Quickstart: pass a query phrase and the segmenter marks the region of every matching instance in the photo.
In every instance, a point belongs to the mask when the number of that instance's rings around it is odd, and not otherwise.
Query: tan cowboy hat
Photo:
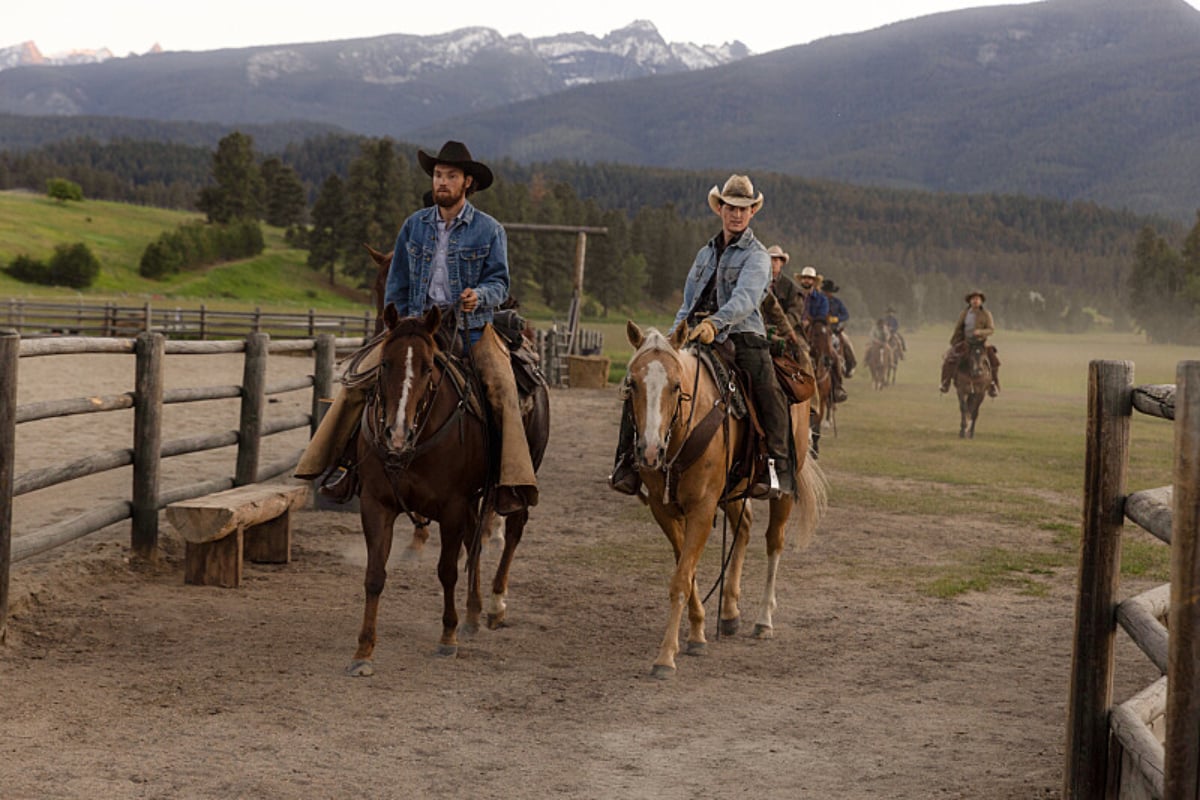
[[[806,266],[797,274],[797,278],[811,277],[815,279],[817,278],[817,273],[814,267],[810,266]]]
[[[473,159],[468,149],[463,143],[455,141],[447,141],[436,155],[431,155],[420,149],[418,151],[418,161],[426,174],[432,176],[436,165],[445,164],[462,169],[464,173],[474,178],[474,191],[482,191],[488,188],[493,182],[493,174],[487,166]]]
[[[773,259],[777,258],[782,259],[785,265],[790,259],[789,254],[782,250],[781,246],[773,245],[767,250],[768,255]]]
[[[740,207],[748,207],[755,212],[762,207],[764,200],[762,193],[758,192],[756,197],[752,182],[747,176],[733,174],[729,178],[720,190],[715,184],[710,190],[708,196],[708,203],[713,212],[719,215],[721,204],[727,204]]]
[[[965,296],[965,302],[969,304],[972,297],[977,295],[981,298],[981,302],[986,302],[986,296],[982,291],[978,290],[970,290]]]

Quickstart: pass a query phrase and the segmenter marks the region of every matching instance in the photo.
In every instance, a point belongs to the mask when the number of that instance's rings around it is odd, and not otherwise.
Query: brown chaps
[[[941,371],[942,386],[947,386],[952,382],[961,360],[966,357],[969,352],[970,346],[967,342],[963,341],[951,347],[944,356]],[[1000,388],[999,373],[1000,361],[999,361],[996,348],[991,345],[986,345],[985,350],[992,373],[992,381],[996,387]]]

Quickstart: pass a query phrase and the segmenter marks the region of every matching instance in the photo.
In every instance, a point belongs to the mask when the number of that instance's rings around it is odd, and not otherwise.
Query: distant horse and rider
[[[951,382],[955,386],[960,410],[960,438],[973,438],[980,407],[985,396],[996,397],[1000,391],[999,374],[1000,364],[996,349],[986,341],[995,331],[992,315],[984,306],[986,298],[981,290],[970,290],[965,297],[966,306],[960,314],[942,363],[940,392],[949,392]]]

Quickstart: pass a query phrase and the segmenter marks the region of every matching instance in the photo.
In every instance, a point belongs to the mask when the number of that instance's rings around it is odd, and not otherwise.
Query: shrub
[[[47,181],[47,193],[49,197],[60,202],[71,201],[83,201],[83,191],[80,185],[64,178],[52,178]]]
[[[21,254],[14,259],[6,270],[9,275],[15,279],[27,283],[33,283],[47,286],[50,282],[48,269],[45,263],[25,254]]]
[[[57,246],[49,264],[49,272],[52,284],[80,289],[90,286],[100,274],[100,262],[83,242]]]
[[[239,220],[228,224],[185,223],[174,230],[163,233],[158,239],[148,245],[139,263],[139,275],[155,279],[186,269],[257,255],[266,247],[261,228],[255,220]]]

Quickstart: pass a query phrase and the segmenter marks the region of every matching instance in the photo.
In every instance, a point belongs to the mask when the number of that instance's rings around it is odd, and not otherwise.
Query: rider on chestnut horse
[[[802,327],[805,337],[817,350],[814,354],[817,361],[824,360],[828,365],[833,387],[833,403],[840,403],[846,401],[847,395],[842,384],[842,377],[839,360],[832,346],[832,331],[829,330],[828,319],[830,315],[828,299],[819,287],[820,277],[813,266],[805,266],[799,274],[800,289],[804,298]],[[821,335],[815,328],[823,328],[825,335]]]
[[[998,373],[1000,364],[995,346],[987,344],[987,338],[994,333],[994,324],[992,316],[983,306],[986,299],[983,291],[971,290],[965,297],[966,306],[959,317],[950,341],[951,347],[945,353],[941,371],[941,381],[940,392],[947,393],[961,360],[969,354],[971,347],[976,345],[985,347],[992,374],[992,382],[988,389],[989,396],[996,397],[1000,388]]]

